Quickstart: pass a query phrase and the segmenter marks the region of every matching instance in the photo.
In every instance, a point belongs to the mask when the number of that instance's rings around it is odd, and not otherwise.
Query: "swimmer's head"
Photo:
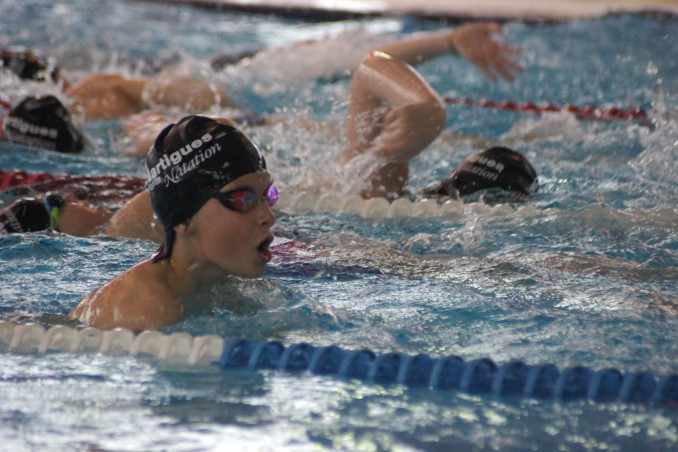
[[[44,202],[40,200],[30,198],[19,200],[0,212],[0,235],[4,235],[14,233],[18,233],[42,231],[50,228],[50,213],[48,212]]]
[[[10,142],[26,146],[46,149],[64,153],[80,153],[84,147],[84,136],[72,123],[70,113],[58,99],[51,95],[41,97],[29,96],[10,111],[2,123],[3,131],[2,138]]]
[[[503,147],[494,147],[475,154],[467,159],[450,175],[437,185],[424,189],[423,193],[425,197],[442,196],[448,196],[457,198],[466,196],[482,190],[501,189],[513,193],[524,195],[532,195],[538,191],[538,178],[536,172],[528,160],[519,152]]]
[[[159,251],[154,257],[155,261],[170,258],[175,235],[174,227],[187,221],[201,209],[204,204],[217,194],[224,185],[246,174],[266,171],[265,159],[255,144],[246,136],[234,127],[203,116],[187,116],[175,124],[168,125],[158,136],[145,161],[146,179],[146,186],[149,191],[153,209],[165,232],[165,239]]]
[[[14,73],[22,79],[38,81],[49,81],[56,82],[59,80],[60,70],[54,59],[46,56],[37,50],[32,50],[24,47],[17,46],[0,49],[0,68],[4,68]]]

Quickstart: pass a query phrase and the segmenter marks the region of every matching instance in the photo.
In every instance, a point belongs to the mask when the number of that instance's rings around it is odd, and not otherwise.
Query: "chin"
[[[266,266],[262,266],[260,267],[254,268],[244,271],[238,272],[234,272],[233,274],[240,277],[247,278],[256,278],[261,276],[265,273],[266,269]]]

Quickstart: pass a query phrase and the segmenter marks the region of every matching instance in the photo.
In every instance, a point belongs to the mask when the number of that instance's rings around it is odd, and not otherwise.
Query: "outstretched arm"
[[[66,93],[71,99],[71,106],[74,111],[82,113],[88,120],[120,118],[138,113],[150,107],[174,106],[191,111],[203,111],[215,105],[237,108],[233,102],[219,86],[201,79],[181,75],[166,71],[148,78],[127,76],[119,74],[98,73],[90,75],[68,89]]]
[[[116,74],[97,73],[89,76],[67,89],[66,94],[71,98],[71,110],[83,114],[87,120],[106,119],[111,119],[136,113],[142,109],[142,95],[147,80],[140,78],[131,78]]]
[[[461,25],[451,30],[429,33],[422,33],[400,40],[378,46],[375,50],[380,50],[410,64],[415,65],[450,52],[456,52],[478,67],[489,80],[496,81],[498,76],[510,81],[514,79],[514,73],[523,71],[522,66],[513,59],[519,52],[518,48],[499,42],[493,38],[493,34],[500,34],[502,30],[501,26],[494,22],[478,22]]]

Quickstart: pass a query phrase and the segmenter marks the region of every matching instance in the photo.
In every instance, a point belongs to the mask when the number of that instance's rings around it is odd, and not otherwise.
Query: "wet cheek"
[[[238,261],[248,246],[248,242],[245,228],[239,227],[231,223],[226,222],[218,224],[215,224],[208,239],[204,243],[204,248],[207,255],[214,261],[226,264]]]

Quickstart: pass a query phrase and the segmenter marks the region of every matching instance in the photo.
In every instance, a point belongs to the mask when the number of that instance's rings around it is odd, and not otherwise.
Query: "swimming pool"
[[[464,62],[450,55],[418,67],[437,90],[452,97],[645,109],[654,121],[653,127],[631,121],[579,121],[566,114],[536,115],[508,110],[450,106],[449,131],[493,137],[526,152],[539,174],[542,187],[528,209],[460,206],[460,213],[446,217],[371,218],[352,213],[307,211],[282,203],[276,228],[279,236],[304,242],[320,251],[311,258],[295,253],[275,258],[265,278],[251,281],[231,280],[213,290],[184,322],[162,331],[311,344],[438,357],[454,354],[468,360],[489,357],[499,364],[518,359],[531,364],[554,363],[561,368],[577,365],[666,375],[678,373],[678,303],[677,126],[678,60],[674,59],[678,21],[669,17],[618,15],[599,19],[540,25],[509,21],[505,26],[505,40],[520,45],[526,72],[513,84],[490,84]],[[58,449],[171,450],[442,450],[467,449],[672,450],[678,443],[677,411],[636,404],[599,404],[586,401],[559,402],[372,384],[328,376],[270,371],[222,371],[213,366],[188,366],[129,356],[3,353],[0,368],[0,437],[7,450]],[[143,72],[156,59],[190,62],[196,72],[214,54],[288,43],[363,24],[355,21],[327,24],[134,2],[37,1],[0,3],[3,24],[0,42],[36,46],[57,57],[73,76],[90,69],[120,68]],[[83,295],[151,253],[156,247],[141,241],[31,234],[0,238],[1,317],[20,323],[68,312]],[[327,123],[341,120],[346,78],[308,76],[316,50],[297,55],[299,72],[279,74],[276,61],[219,74],[204,73],[232,89],[237,99],[262,113],[313,111]],[[117,123],[102,121],[85,125],[94,146],[81,156],[57,155],[0,144],[0,167],[83,174],[140,174],[138,161],[118,156],[123,145]],[[306,131],[269,127],[250,131],[264,146],[278,185],[311,190],[315,181],[326,176],[323,163],[338,153],[337,144]],[[413,162],[412,183],[415,190],[441,178],[477,148],[472,142],[451,143],[443,138]],[[399,34],[441,25],[407,18],[372,18],[363,23],[372,31]],[[362,33],[343,33],[325,52],[353,43]],[[13,96],[27,85],[2,79],[2,95]],[[346,197],[354,186],[345,178],[333,193]]]

